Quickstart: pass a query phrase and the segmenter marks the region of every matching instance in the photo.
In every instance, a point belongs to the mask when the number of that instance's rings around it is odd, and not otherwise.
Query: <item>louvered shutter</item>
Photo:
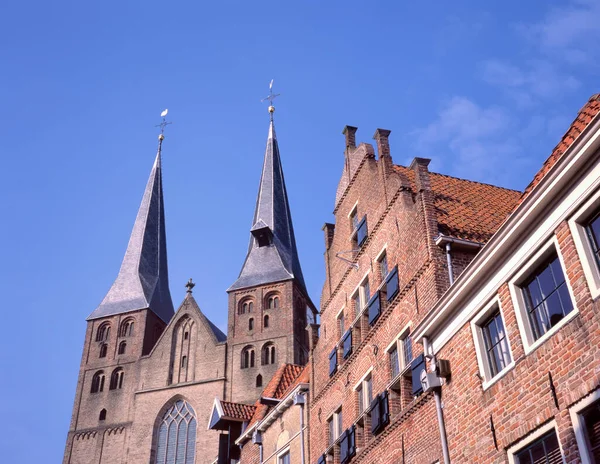
[[[380,406],[379,408],[380,397],[377,395],[370,405],[371,411],[371,431],[374,435],[379,431],[380,427]]]
[[[329,356],[329,375],[330,377],[334,375],[337,370],[337,347],[335,347]]]
[[[600,463],[600,402],[593,405],[583,413],[585,423],[585,427],[589,446],[589,453],[593,458],[594,462]]]
[[[389,414],[389,403],[388,392],[387,390],[380,394],[381,399],[380,400],[380,412],[382,427],[388,424],[390,419]]]
[[[389,272],[386,278],[386,292],[387,294],[386,298],[388,302],[392,300],[398,293],[399,289],[398,269],[396,265],[393,270]]]
[[[340,462],[341,464],[345,464],[349,461],[348,450],[348,432],[347,430],[342,433],[342,434],[340,442]]]
[[[345,359],[351,355],[352,351],[352,331],[353,330],[349,329],[344,336],[343,341],[343,358]]]
[[[320,456],[317,462],[317,464],[326,464],[326,455],[324,454]]]
[[[411,364],[412,386],[412,394],[415,396],[420,395],[423,391],[420,379],[421,373],[426,368],[425,363],[425,359],[423,353],[421,355],[413,359]]]
[[[368,234],[366,216],[364,216],[360,222],[357,227],[357,243],[360,248],[367,238]]]
[[[369,324],[372,325],[376,322],[381,312],[381,308],[380,293],[376,292],[369,302],[368,305]]]
[[[353,425],[348,431],[348,452],[349,458],[353,457],[356,453],[355,434],[355,426]]]

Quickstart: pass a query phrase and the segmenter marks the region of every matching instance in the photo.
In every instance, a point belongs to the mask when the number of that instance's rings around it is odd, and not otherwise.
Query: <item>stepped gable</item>
[[[519,204],[523,202],[529,195],[533,189],[537,186],[564,154],[591,123],[597,117],[600,112],[600,94],[596,94],[591,96],[586,104],[581,108],[576,117],[565,134],[541,167],[525,190],[520,200]]]
[[[429,173],[434,205],[438,221],[439,233],[450,237],[482,243],[486,243],[516,206],[521,196],[521,192],[487,184],[463,179],[433,172]],[[393,170],[406,177],[415,192],[415,174],[413,170],[403,166],[395,165]]]

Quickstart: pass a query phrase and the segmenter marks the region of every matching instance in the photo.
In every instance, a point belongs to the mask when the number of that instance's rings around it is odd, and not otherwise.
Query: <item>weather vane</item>
[[[276,97],[280,96],[280,94],[274,94],[272,89],[274,80],[272,79],[269,86],[270,91],[269,95],[261,100],[261,102],[268,101],[269,101],[269,105],[270,105],[268,109],[271,116],[271,120],[273,118],[273,114],[275,110],[275,107],[273,106],[273,102]]]
[[[154,126],[156,127],[160,127],[161,128],[161,132],[159,136],[159,140],[162,141],[164,138],[164,130],[167,125],[172,124],[172,122],[168,122],[166,121],[166,117],[168,113],[168,109],[165,109],[165,110],[161,112],[162,122],[158,125]]]

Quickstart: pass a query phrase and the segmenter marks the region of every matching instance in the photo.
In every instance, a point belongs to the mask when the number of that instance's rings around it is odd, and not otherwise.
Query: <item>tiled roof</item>
[[[276,372],[263,391],[261,397],[280,399],[286,395],[290,389],[294,388],[299,382],[308,382],[308,367],[306,367],[290,364],[283,364]],[[254,404],[255,410],[250,426],[264,418],[270,409],[269,405],[261,404],[260,399]]]
[[[438,224],[438,232],[446,236],[483,243],[487,242],[514,208],[521,196],[520,192],[491,185],[458,178],[441,174],[430,172],[430,181]],[[395,171],[404,176],[415,190],[415,174],[412,169],[401,166],[394,166]]]
[[[561,140],[544,163],[542,167],[534,177],[523,193],[520,203],[529,195],[531,191],[535,188],[569,148],[583,131],[589,126],[592,121],[600,112],[600,94],[594,94],[581,109],[567,131],[563,136]]]
[[[239,419],[245,421],[250,421],[255,411],[256,406],[246,404],[236,403],[221,401],[221,405],[223,409],[223,413],[225,418]]]

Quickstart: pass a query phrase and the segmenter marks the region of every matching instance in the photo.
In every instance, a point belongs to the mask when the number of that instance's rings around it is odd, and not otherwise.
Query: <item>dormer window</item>
[[[254,237],[259,247],[267,246],[271,244],[273,234],[271,229],[260,219],[251,229],[251,233]]]

